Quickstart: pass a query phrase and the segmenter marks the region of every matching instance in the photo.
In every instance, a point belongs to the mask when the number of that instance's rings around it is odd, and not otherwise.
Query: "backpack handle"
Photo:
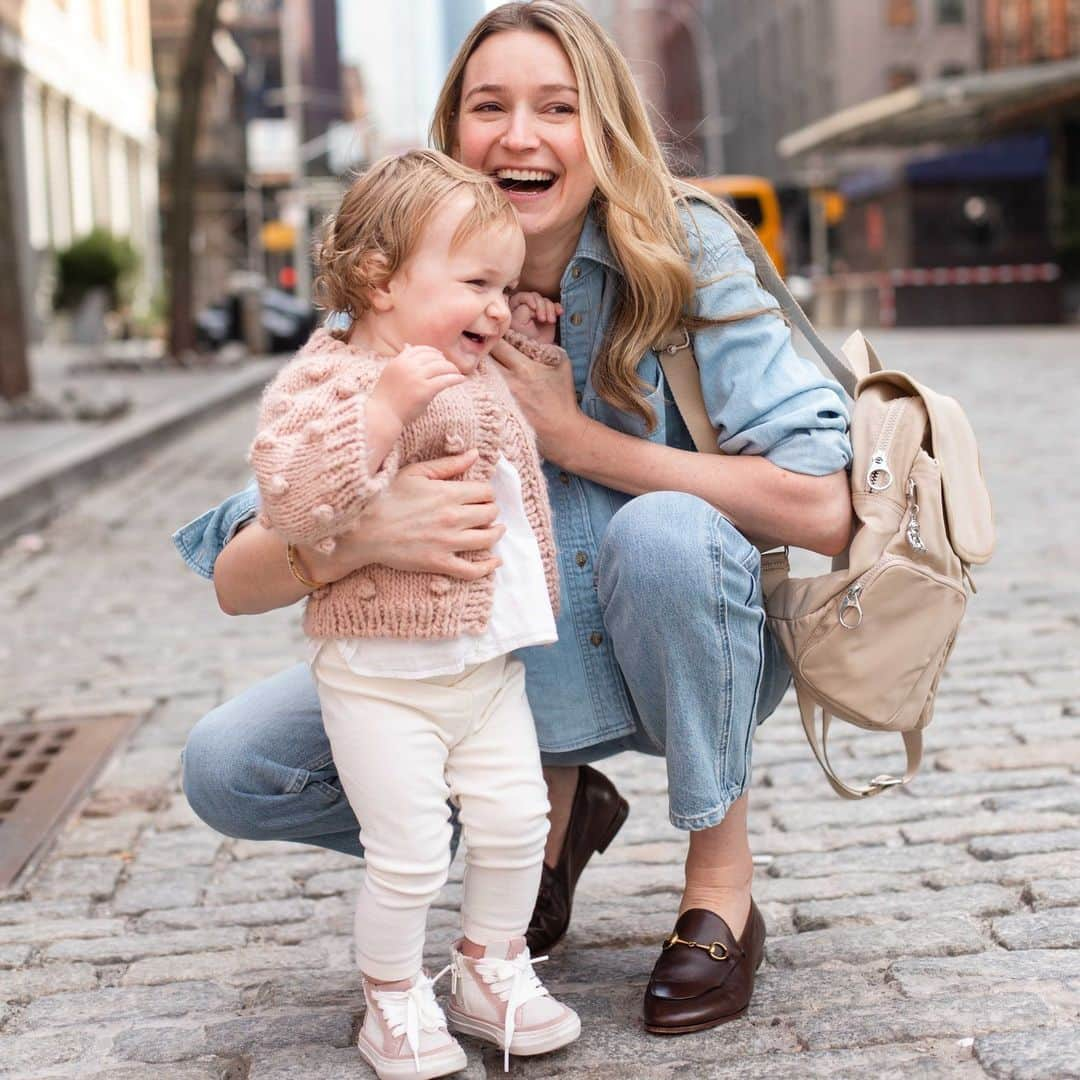
[[[821,738],[819,743],[817,728],[818,705],[803,693],[801,686],[796,682],[796,688],[799,707],[804,730],[816,758],[834,791],[842,797],[856,800],[874,796],[891,787],[907,784],[915,775],[919,768],[922,758],[922,731],[918,730],[902,732],[906,755],[905,774],[901,777],[885,774],[878,775],[862,786],[853,787],[841,780],[832,767],[827,754],[827,735],[832,717],[824,708],[820,708],[821,722]]]

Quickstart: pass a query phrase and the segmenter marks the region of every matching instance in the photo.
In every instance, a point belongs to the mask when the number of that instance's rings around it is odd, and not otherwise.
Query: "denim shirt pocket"
[[[637,374],[646,385],[645,401],[651,408],[655,417],[655,427],[650,432],[644,419],[609,404],[595,392],[590,378],[586,386],[581,407],[588,415],[615,430],[656,443],[663,444],[666,438],[666,383],[655,352],[649,349],[637,367]]]

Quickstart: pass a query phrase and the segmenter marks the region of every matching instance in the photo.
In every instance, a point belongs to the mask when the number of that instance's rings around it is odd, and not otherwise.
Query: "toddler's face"
[[[466,212],[471,208],[471,197],[464,193],[446,203],[432,216],[414,252],[387,284],[394,305],[388,316],[402,348],[405,344],[437,347],[464,374],[470,374],[508,327],[510,321],[509,296],[516,288],[525,252],[525,240],[517,224],[495,225],[451,247],[452,238]]]

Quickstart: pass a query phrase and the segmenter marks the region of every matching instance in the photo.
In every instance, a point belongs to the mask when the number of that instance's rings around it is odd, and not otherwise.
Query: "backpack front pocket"
[[[862,727],[891,730],[911,730],[917,723],[945,653],[964,613],[967,599],[962,588],[948,579],[906,559],[891,555],[879,561],[833,600],[823,631],[816,635],[797,661],[798,676],[830,711]],[[820,687],[830,687],[828,695]]]

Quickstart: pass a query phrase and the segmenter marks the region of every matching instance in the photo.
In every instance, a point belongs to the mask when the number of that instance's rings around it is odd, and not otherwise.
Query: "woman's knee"
[[[752,572],[758,559],[757,550],[726,517],[701,498],[684,492],[658,491],[638,496],[621,507],[610,521],[599,549],[598,584],[602,601],[608,600],[617,585],[650,604],[657,595],[703,597],[703,587],[728,566],[739,566]]]

